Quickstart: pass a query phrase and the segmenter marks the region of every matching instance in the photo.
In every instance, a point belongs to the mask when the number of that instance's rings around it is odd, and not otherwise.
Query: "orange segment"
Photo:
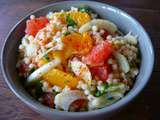
[[[83,35],[77,33],[73,33],[69,35],[62,38],[62,40],[65,46],[64,50],[65,48],[65,51],[64,52],[70,55],[75,54],[85,54],[87,53],[92,49],[93,43],[92,39],[88,33],[84,33]]]
[[[88,13],[82,12],[71,11],[71,12],[56,13],[55,14],[55,15],[59,21],[60,20],[63,24],[66,24],[66,18],[68,15],[77,23],[78,27],[80,27],[84,24],[90,21],[91,19],[90,15]]]
[[[74,89],[74,87],[75,89],[77,85],[79,80],[77,77],[75,77],[68,73],[66,73],[60,70],[56,69],[53,69],[50,71],[42,77],[43,79],[47,81],[52,85],[56,85],[62,87],[63,89],[66,85]]]
[[[88,22],[91,20],[91,17],[89,16],[90,15],[84,12],[73,12],[75,11],[69,13],[69,14],[73,20],[77,23],[78,27],[79,27]]]
[[[40,67],[48,62],[46,60],[42,58],[42,59],[38,61],[37,65],[39,66],[37,67]]]
[[[83,33],[82,37],[83,36],[82,44],[83,42],[83,47],[82,47],[84,55],[85,54],[87,53],[92,49],[93,45],[93,41],[90,35],[86,32],[87,33]]]
[[[50,53],[49,52],[49,56],[51,59],[56,58],[60,58],[62,61],[63,56],[63,52],[61,51],[54,51]]]

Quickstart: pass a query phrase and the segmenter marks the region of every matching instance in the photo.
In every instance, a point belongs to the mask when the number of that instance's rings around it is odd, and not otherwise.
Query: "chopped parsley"
[[[52,92],[56,94],[60,93],[58,92],[53,89]]]
[[[64,36],[66,36],[70,34],[69,30],[68,32],[67,30],[64,34]]]
[[[101,91],[97,90],[95,94],[94,95],[95,97],[99,97],[105,94],[106,94],[107,88],[109,87],[108,84],[104,83],[103,83],[101,87]]]
[[[29,74],[29,75],[35,71],[37,69],[34,67],[30,69]]]
[[[77,25],[73,19],[72,20],[71,16],[68,15],[66,18],[67,24],[69,26],[75,27]]]
[[[46,54],[42,57],[47,61],[51,60],[50,59],[48,55]]]
[[[40,80],[38,80],[33,84],[31,85],[33,86],[27,86],[27,88],[32,96],[36,99],[38,99],[43,93],[42,86],[43,86]]]
[[[80,13],[81,12],[85,12],[89,14],[92,12],[91,9],[87,6],[82,6],[80,7],[79,8]]]
[[[39,97],[41,96],[39,95],[41,95],[43,91],[42,90],[42,86],[43,86],[41,82],[41,81],[38,80],[36,83],[35,88],[36,96]]]
[[[101,87],[102,87],[102,93],[106,92],[106,91],[109,86],[107,85],[109,84],[103,83]]]
[[[100,97],[102,95],[100,91],[97,91],[95,94],[96,97]]]

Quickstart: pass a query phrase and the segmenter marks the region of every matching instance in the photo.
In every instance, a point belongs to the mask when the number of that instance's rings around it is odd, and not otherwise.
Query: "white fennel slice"
[[[28,76],[27,80],[27,84],[28,84],[32,83],[36,81],[46,73],[55,67],[59,65],[61,61],[59,60],[61,59],[56,58],[58,59],[55,59],[46,64],[42,66],[36,70],[30,75]]]
[[[130,70],[130,68],[127,58],[123,55],[121,53],[115,52],[114,55],[117,60],[121,70],[125,73],[129,72]]]
[[[87,99],[83,92],[78,90],[71,90],[67,92],[63,92],[56,95],[54,101],[56,108],[59,108],[64,110],[67,111],[69,110],[71,104],[75,101],[81,99],[82,101],[82,99],[86,100],[84,99],[88,100]]]
[[[95,26],[99,28],[97,29],[104,29],[111,33],[112,34],[113,34],[118,30],[116,25],[113,23],[107,20],[101,19],[95,19],[93,20],[92,20],[89,22],[80,27],[79,32],[82,33],[83,33],[90,30],[91,28],[92,30],[92,26]]]

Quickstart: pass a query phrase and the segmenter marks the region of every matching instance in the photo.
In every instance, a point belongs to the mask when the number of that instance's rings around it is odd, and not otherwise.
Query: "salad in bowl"
[[[67,11],[62,10],[55,12],[50,12],[45,16],[38,17],[31,14],[30,18],[26,22],[25,34],[19,46],[19,51],[17,65],[17,69],[22,82],[23,82],[26,89],[35,99],[45,105],[58,110],[75,112],[84,111],[89,111],[99,109],[105,107],[114,103],[122,98],[130,91],[139,72],[140,59],[140,55],[137,37],[132,35],[131,32],[125,34],[118,29],[118,26],[111,21],[101,18],[87,6],[82,6],[78,8],[74,7]]]

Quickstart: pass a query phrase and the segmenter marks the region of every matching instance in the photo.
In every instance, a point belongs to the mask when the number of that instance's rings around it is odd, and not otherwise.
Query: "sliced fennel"
[[[137,42],[137,37],[133,36],[134,35],[131,35],[130,31],[128,34],[124,36],[126,42],[130,44],[136,45],[138,41]]]
[[[95,19],[87,23],[80,27],[79,32],[82,33],[83,33],[90,30],[92,27],[93,26],[97,26],[99,30],[100,29],[105,29],[111,33],[112,34],[113,34],[118,30],[116,25],[113,23],[107,20],[101,19]]]
[[[117,60],[121,70],[125,73],[129,72],[130,71],[130,67],[127,59],[125,56],[118,52],[115,52],[114,55]]]
[[[60,108],[67,111],[68,110],[69,110],[70,105],[75,101],[79,99],[87,99],[83,92],[78,90],[71,90],[67,92],[62,92],[56,95],[54,101],[54,102],[56,106],[56,108]]]
[[[119,99],[111,99],[113,100],[107,99],[107,97],[105,93],[104,95],[103,95],[99,97],[94,98],[94,100],[90,101],[89,104],[89,109],[95,109],[102,108],[113,103],[117,101]]]
[[[107,88],[107,92],[101,96],[99,97],[94,97],[92,101],[89,102],[89,108],[91,109],[95,109],[102,108],[111,104],[112,104],[124,96],[124,94],[126,91],[125,84],[121,83],[119,83],[115,84],[109,85],[111,86]]]
[[[111,91],[120,90],[124,90],[126,86],[125,85],[124,83],[117,83],[113,84],[109,84],[111,85],[108,87],[106,91],[113,92]]]
[[[27,85],[28,85],[35,82],[46,73],[53,68],[59,65],[60,63],[60,59],[56,58],[58,59],[55,59],[48,63],[39,68],[32,73],[27,79]]]

